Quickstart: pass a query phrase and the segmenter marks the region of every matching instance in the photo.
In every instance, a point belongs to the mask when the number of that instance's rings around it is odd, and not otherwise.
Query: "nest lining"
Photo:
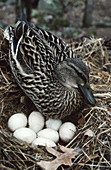
[[[89,109],[83,109],[81,118],[78,121],[77,127],[77,131],[74,137],[66,146],[72,148],[78,147],[81,149],[81,153],[73,160],[73,164],[72,168],[81,169],[111,169],[111,133],[111,63],[111,57],[110,53],[111,47],[111,40],[99,38],[98,39],[90,38],[90,39],[86,38],[80,41],[73,41],[69,44],[72,49],[77,56],[87,63],[90,69],[90,82],[96,98],[98,105]],[[31,102],[28,108],[25,104],[25,100],[22,104],[20,101],[24,94],[18,86],[15,81],[11,72],[8,61],[8,46],[6,42],[3,37],[3,30],[0,29],[0,153],[0,168],[9,169],[19,169],[17,170],[26,169],[38,169],[36,162],[43,160],[49,161],[54,159],[54,157],[46,151],[45,147],[37,147],[36,149],[32,149],[28,144],[18,140],[13,137],[11,132],[8,130],[7,123],[8,118],[14,113],[17,112],[29,113],[31,111],[30,108]],[[92,133],[91,137],[89,132],[85,135],[88,130]]]

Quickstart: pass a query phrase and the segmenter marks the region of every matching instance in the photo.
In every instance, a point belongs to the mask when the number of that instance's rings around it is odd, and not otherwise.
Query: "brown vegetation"
[[[87,63],[90,69],[90,80],[92,88],[97,101],[97,106],[91,108],[90,110],[86,109],[81,112],[83,116],[79,119],[77,127],[77,131],[73,140],[68,143],[65,147],[72,148],[80,148],[81,151],[73,160],[71,156],[72,162],[72,169],[110,169],[111,167],[111,131],[111,58],[110,54],[111,46],[111,40],[101,39],[102,38],[95,39],[84,39],[80,41],[71,41],[70,45],[75,54]],[[37,147],[36,149],[32,149],[29,145],[18,140],[14,138],[10,132],[7,127],[7,120],[13,113],[18,112],[22,112],[26,113],[29,112],[29,107],[24,104],[20,102],[24,95],[24,94],[14,81],[12,73],[11,73],[8,61],[8,49],[7,42],[3,38],[3,29],[0,32],[0,153],[1,151],[0,158],[1,164],[0,169],[36,169],[38,165],[36,163],[42,160],[46,161],[50,161],[54,159],[53,155],[49,153],[44,147]],[[61,165],[63,170],[65,168]]]

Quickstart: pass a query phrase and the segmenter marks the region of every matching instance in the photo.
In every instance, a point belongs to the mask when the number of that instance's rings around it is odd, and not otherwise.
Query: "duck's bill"
[[[85,84],[84,86],[80,85],[79,86],[80,89],[82,93],[86,99],[90,104],[94,106],[96,103],[96,101],[90,87],[89,83]]]

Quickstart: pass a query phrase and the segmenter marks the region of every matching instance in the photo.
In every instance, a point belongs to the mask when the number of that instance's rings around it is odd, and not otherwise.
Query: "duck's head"
[[[66,59],[57,65],[55,69],[55,73],[56,77],[62,85],[66,87],[71,89],[75,88],[81,91],[84,97],[88,102],[89,104],[94,105],[96,104],[96,101],[91,90],[89,82],[89,71],[88,67],[83,61],[78,58],[68,58]]]

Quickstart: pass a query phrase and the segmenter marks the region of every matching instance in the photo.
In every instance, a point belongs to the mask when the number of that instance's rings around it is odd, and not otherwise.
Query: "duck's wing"
[[[65,43],[62,39],[47,31],[46,31],[43,29],[39,27],[34,25],[35,24],[31,24],[31,28],[43,38],[41,39],[43,39],[48,42],[50,46],[54,52],[55,55],[54,55],[56,58],[56,62],[58,63],[62,61],[67,58],[74,58],[75,56],[75,55],[71,49],[70,49],[68,44]]]
[[[10,35],[9,34],[10,52],[9,58],[11,69],[17,82],[19,85],[23,90],[31,99],[33,101],[37,100],[38,95],[42,95],[42,94],[47,87],[49,83],[52,79],[54,66],[55,64],[54,58],[52,50],[47,42],[41,38],[39,34],[35,34],[33,30],[23,21],[17,23],[14,29],[11,28],[13,27],[9,27],[9,31]]]

